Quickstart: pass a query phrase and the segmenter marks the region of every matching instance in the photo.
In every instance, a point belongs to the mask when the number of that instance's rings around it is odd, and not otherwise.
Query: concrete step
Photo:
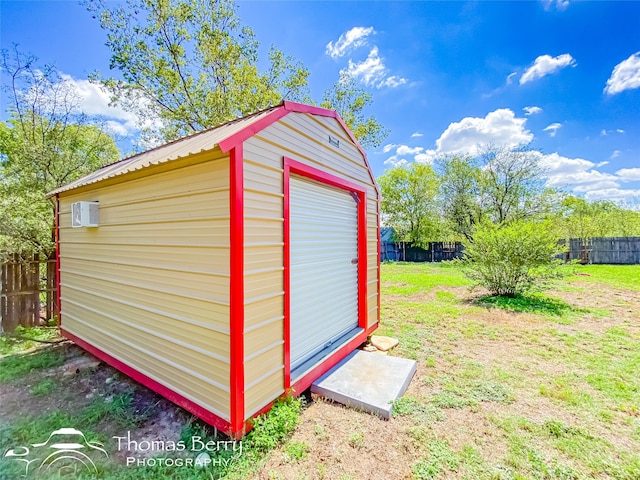
[[[377,354],[360,350],[356,350],[312,384],[311,392],[345,405],[378,415],[384,419],[390,419],[392,414],[392,402],[401,397],[406,390],[417,369],[417,363],[413,360]]]

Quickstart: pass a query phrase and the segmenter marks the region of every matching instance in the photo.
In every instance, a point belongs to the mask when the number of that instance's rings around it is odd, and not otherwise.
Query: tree
[[[548,211],[549,204],[545,201],[550,196],[549,192],[545,193],[545,171],[541,164],[541,157],[540,153],[527,147],[508,149],[503,147],[489,146],[483,149],[479,157],[481,167],[480,186],[480,207],[490,220],[498,224],[509,223],[516,220],[530,219],[542,216]]]
[[[112,51],[110,67],[119,71],[124,79],[93,77],[112,92],[112,102],[138,114],[141,119],[158,118],[161,125],[146,125],[147,134],[158,134],[165,141],[226,122],[244,114],[251,113],[278,103],[283,99],[302,100],[309,73],[305,67],[273,46],[270,51],[266,71],[258,71],[258,43],[252,30],[240,24],[233,0],[128,0],[126,5],[109,3],[103,0],[87,0],[87,6],[107,33],[107,45]]]
[[[456,156],[439,159],[438,163],[440,174],[441,195],[444,220],[457,235],[463,238],[471,239],[476,226],[482,219],[482,210],[479,203],[480,193],[480,183],[482,176],[482,171],[475,163],[474,159],[468,156]]]
[[[432,167],[428,165],[414,163],[409,166],[400,166],[388,170],[378,178],[382,196],[381,210],[385,223],[393,227],[396,231],[399,241],[412,242],[418,245],[424,245],[431,241],[437,240],[439,227],[438,209],[436,198],[439,186],[439,180]]]
[[[625,209],[611,201],[599,201],[591,202],[579,197],[568,195],[561,200],[560,212],[555,216],[556,228],[559,238],[579,238],[585,240],[594,237],[621,236],[629,236],[640,235],[640,212]]]
[[[365,116],[364,109],[372,103],[372,95],[356,85],[355,79],[346,72],[341,72],[339,79],[331,88],[325,91],[321,107],[336,110],[364,148],[379,146],[388,135],[388,131],[378,122],[374,116]]]
[[[500,225],[506,225],[516,220],[531,219],[542,219],[550,213],[554,204],[559,200],[556,191],[545,188],[545,172],[540,163],[541,157],[539,152],[523,147],[512,149],[494,146],[485,146],[476,157],[468,155],[440,158],[436,162],[441,180],[440,196],[443,208],[442,216],[456,234],[468,240],[472,238],[476,227],[484,221],[490,221]]]
[[[476,283],[488,289],[492,295],[515,297],[543,287],[551,279],[556,277],[561,261],[553,257],[561,251],[556,236],[548,226],[540,223],[516,220],[507,225],[499,226],[494,224],[486,223],[477,227],[472,240],[464,240],[464,257],[456,261],[462,268],[466,276]]]
[[[5,50],[2,54],[2,74],[6,77],[5,86],[11,103],[8,109],[9,120],[0,124],[0,247],[3,253],[39,253],[47,257],[53,252],[52,232],[54,212],[52,203],[46,199],[46,193],[78,178],[105,164],[119,159],[119,152],[112,138],[106,134],[97,126],[89,124],[87,118],[79,110],[79,99],[72,85],[59,77],[53,66],[36,66],[36,58],[23,55],[17,49],[11,54]]]

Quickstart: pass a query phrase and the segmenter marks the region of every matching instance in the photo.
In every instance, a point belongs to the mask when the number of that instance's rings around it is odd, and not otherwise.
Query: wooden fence
[[[381,243],[381,261],[398,261],[421,262],[440,262],[462,257],[463,247],[461,242],[430,242],[427,249],[416,247],[409,243],[400,242],[402,243]]]
[[[41,325],[42,320],[48,320],[57,316],[56,305],[56,262],[55,257],[40,261],[38,254],[25,258],[19,255],[12,255],[9,260],[2,264],[0,272],[1,281],[0,312],[2,331],[11,333],[18,325],[29,327]]]
[[[566,261],[577,260],[585,264],[640,264],[640,237],[595,237],[588,240],[572,238],[569,242],[569,248],[567,252],[556,257]],[[381,242],[381,261],[438,262],[462,257],[464,248],[460,242],[431,242],[428,249],[415,247],[408,243],[401,243]],[[560,244],[567,245],[563,239]]]
[[[570,239],[569,246],[569,250],[566,254],[566,260],[574,260],[578,259],[581,263],[590,264],[640,264],[640,237],[595,237],[587,240],[577,239]]]

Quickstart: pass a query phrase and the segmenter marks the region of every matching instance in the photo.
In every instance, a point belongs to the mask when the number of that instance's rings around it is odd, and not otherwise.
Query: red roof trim
[[[336,119],[350,139],[362,155],[373,185],[379,196],[380,191],[376,181],[364,150],[356,138],[340,116],[336,111],[314,106],[288,101],[283,101],[284,102],[263,118],[238,132],[219,142],[220,149],[225,153],[274,123],[289,113],[302,113],[332,118]]]

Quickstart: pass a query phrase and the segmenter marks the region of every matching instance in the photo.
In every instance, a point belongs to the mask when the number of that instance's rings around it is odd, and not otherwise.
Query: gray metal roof
[[[280,105],[224,124],[217,127],[193,134],[144,152],[103,167],[70,183],[48,193],[50,196],[121,175],[148,167],[152,165],[157,165],[183,158],[198,153],[212,150],[224,140],[260,121],[274,111],[284,107]]]

